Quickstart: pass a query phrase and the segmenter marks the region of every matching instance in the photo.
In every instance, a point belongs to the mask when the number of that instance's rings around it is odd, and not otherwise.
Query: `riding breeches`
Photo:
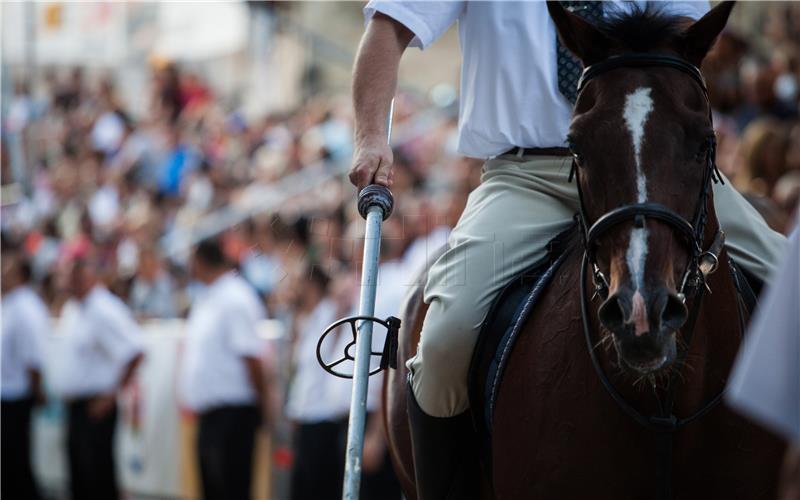
[[[430,267],[423,300],[430,305],[423,324],[417,355],[407,362],[414,394],[421,408],[433,417],[448,417],[457,415],[468,409],[467,376],[473,350],[480,327],[495,297],[509,280],[546,255],[545,244],[569,225],[579,208],[576,184],[568,181],[571,158],[559,157],[504,155],[487,161],[483,168],[481,183],[470,195],[462,216],[450,235],[448,249]],[[733,258],[748,271],[764,281],[770,276],[786,244],[784,236],[771,230],[752,206],[727,182],[714,185],[714,201],[718,220],[726,235],[726,247]]]

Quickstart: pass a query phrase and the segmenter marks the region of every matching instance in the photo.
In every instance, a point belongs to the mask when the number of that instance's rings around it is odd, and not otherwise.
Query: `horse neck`
[[[723,250],[720,256],[718,269],[708,277],[708,283],[711,293],[706,290],[703,294],[696,322],[692,331],[684,366],[679,367],[684,382],[676,395],[677,412],[694,412],[711,397],[724,388],[738,349],[743,333],[740,326],[737,291],[728,259],[727,251]],[[719,226],[713,207],[713,199],[709,198],[708,218],[705,228],[705,250],[715,236]],[[692,300],[687,306],[691,309],[696,306]],[[685,341],[688,332],[683,331],[682,336]]]

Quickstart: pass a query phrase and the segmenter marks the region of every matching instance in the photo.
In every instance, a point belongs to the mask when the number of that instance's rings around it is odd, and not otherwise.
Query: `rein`
[[[610,211],[590,225],[579,180],[579,169],[576,158],[573,160],[569,179],[576,178],[580,209],[577,216],[582,230],[584,249],[580,273],[581,312],[584,334],[592,364],[603,386],[622,411],[641,426],[657,434],[657,482],[659,486],[659,498],[668,499],[672,497],[671,488],[673,436],[676,431],[706,415],[720,403],[724,394],[724,388],[694,413],[684,418],[677,418],[673,412],[675,388],[678,384],[678,370],[673,371],[669,380],[664,402],[659,396],[654,383],[652,387],[659,409],[658,415],[645,416],[626,401],[614,386],[602,368],[592,343],[586,277],[587,269],[592,268],[592,281],[595,288],[592,300],[597,297],[608,298],[609,282],[597,264],[595,252],[597,240],[611,229],[623,223],[633,221],[636,228],[643,228],[648,219],[664,223],[681,236],[690,253],[678,293],[685,304],[687,295],[693,299],[690,315],[682,329],[686,347],[679,355],[682,360],[688,355],[692,336],[705,292],[710,290],[705,279],[717,269],[724,242],[724,233],[718,229],[709,247],[703,251],[709,197],[712,183],[723,182],[715,161],[715,140],[711,138],[706,153],[706,166],[697,204],[691,222],[664,205],[652,202],[628,204]],[[700,87],[708,101],[707,87],[699,69],[683,59],[669,55],[629,53],[614,56],[585,68],[578,84],[579,95],[591,79],[614,69],[636,67],[664,67],[678,70],[690,76]],[[745,328],[743,301],[737,300],[741,333]],[[709,120],[713,119],[709,104]],[[735,285],[738,278],[734,275]]]

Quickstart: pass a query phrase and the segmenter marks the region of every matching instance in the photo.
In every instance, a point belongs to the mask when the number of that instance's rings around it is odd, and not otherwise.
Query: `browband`
[[[641,223],[636,219],[641,217],[642,225],[644,218],[659,220],[668,224],[685,238],[690,246],[693,255],[699,255],[700,250],[695,240],[694,228],[688,221],[676,214],[670,209],[658,203],[649,202],[622,206],[607,213],[601,217],[587,230],[587,243],[591,254],[593,245],[599,236],[618,224],[632,220],[636,221],[637,225]]]
[[[675,56],[660,54],[638,53],[626,53],[608,57],[608,58],[600,62],[587,66],[584,70],[578,82],[577,91],[579,94],[589,81],[603,73],[619,68],[642,67],[651,67],[655,66],[666,67],[677,69],[689,75],[699,84],[703,91],[707,94],[707,87],[704,79],[700,71],[696,66],[681,58]]]

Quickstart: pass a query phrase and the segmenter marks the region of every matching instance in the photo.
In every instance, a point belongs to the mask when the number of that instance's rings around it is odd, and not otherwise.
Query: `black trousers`
[[[347,426],[347,420],[339,420],[307,424],[299,424],[295,431],[294,440],[294,451],[295,459],[291,477],[291,500],[340,500],[342,495]]]
[[[76,500],[115,500],[120,497],[116,480],[113,442],[117,418],[117,404],[102,418],[94,418],[88,415],[89,398],[70,401],[68,405],[67,449],[68,453],[71,499]]]
[[[33,405],[33,400],[29,398],[23,400],[13,401],[1,401],[0,406],[0,461],[1,465],[0,498],[11,500],[19,500],[38,499],[39,495],[32,472],[30,454],[31,441],[30,436],[31,413]]]
[[[250,500],[251,494],[254,443],[256,431],[260,422],[258,409],[254,406],[226,406],[212,409],[200,414],[197,438],[197,448],[204,499],[209,500],[225,499],[230,500]]]

